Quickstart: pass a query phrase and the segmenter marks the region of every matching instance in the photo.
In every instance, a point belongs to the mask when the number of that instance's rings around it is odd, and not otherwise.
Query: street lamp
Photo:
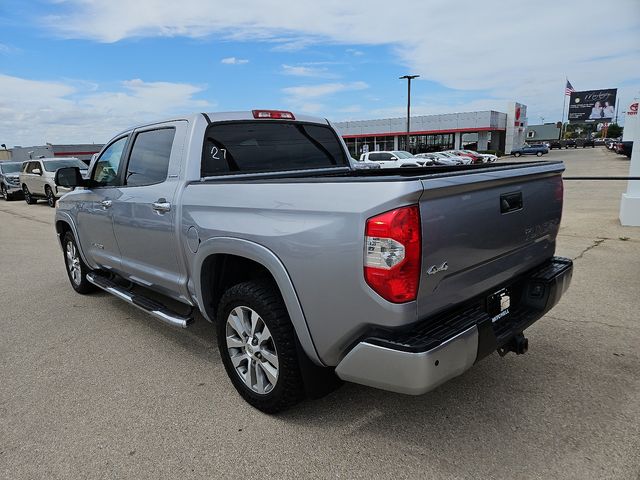
[[[405,79],[408,81],[407,86],[408,84],[407,103],[407,122],[405,146],[406,150],[409,151],[409,147],[410,125],[410,107],[411,85],[411,80],[419,77],[419,75],[405,75],[398,78],[401,79]]]

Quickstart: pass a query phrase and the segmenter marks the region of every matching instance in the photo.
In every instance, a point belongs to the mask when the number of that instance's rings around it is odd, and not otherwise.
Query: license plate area
[[[495,323],[509,314],[509,310],[511,306],[511,295],[508,288],[503,288],[488,296],[486,300],[486,310],[492,319],[492,323]]]

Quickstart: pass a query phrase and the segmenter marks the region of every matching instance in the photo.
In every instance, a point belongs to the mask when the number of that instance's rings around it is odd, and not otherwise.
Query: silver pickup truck
[[[553,307],[571,283],[572,261],[554,256],[563,203],[562,162],[531,162],[362,170],[355,167],[345,145],[327,120],[278,111],[258,110],[246,112],[199,114],[131,128],[115,136],[92,162],[86,180],[74,167],[57,171],[56,184],[75,189],[57,202],[55,227],[61,243],[71,286],[83,295],[98,287],[172,325],[188,327],[198,311],[216,325],[219,353],[233,385],[249,403],[266,412],[280,411],[307,397],[316,397],[329,391],[343,380],[408,394],[421,394],[462,373],[494,351],[524,353],[529,345],[522,332]]]

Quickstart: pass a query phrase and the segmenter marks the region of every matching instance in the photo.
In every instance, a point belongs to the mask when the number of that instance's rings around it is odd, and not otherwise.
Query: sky
[[[130,125],[184,113],[259,109],[281,109],[321,116],[337,121],[406,116],[406,82],[397,78],[408,73],[421,75],[412,85],[412,115],[486,110],[504,111],[509,100],[527,104],[529,124],[560,121],[566,77],[577,90],[616,88],[624,106],[640,93],[640,0],[493,1],[377,0],[253,0],[179,0],[0,0],[0,142],[8,146],[53,143],[102,143]]]

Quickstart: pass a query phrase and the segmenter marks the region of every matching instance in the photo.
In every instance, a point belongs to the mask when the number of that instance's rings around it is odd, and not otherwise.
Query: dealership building
[[[92,155],[99,152],[103,145],[101,144],[61,144],[57,145],[49,143],[45,144],[47,145],[26,147],[18,146],[8,149],[10,156],[10,160],[15,161],[23,161],[31,159],[42,158],[69,157],[75,157],[88,163],[91,159]]]
[[[370,151],[397,150],[404,150],[417,153],[463,148],[467,146],[476,150],[498,150],[509,154],[512,148],[520,147],[525,141],[526,119],[526,105],[515,102],[508,103],[507,112],[485,111],[419,116],[411,116],[409,146],[406,145],[406,117],[339,122],[334,125],[344,139],[352,156],[359,158],[360,154]]]

